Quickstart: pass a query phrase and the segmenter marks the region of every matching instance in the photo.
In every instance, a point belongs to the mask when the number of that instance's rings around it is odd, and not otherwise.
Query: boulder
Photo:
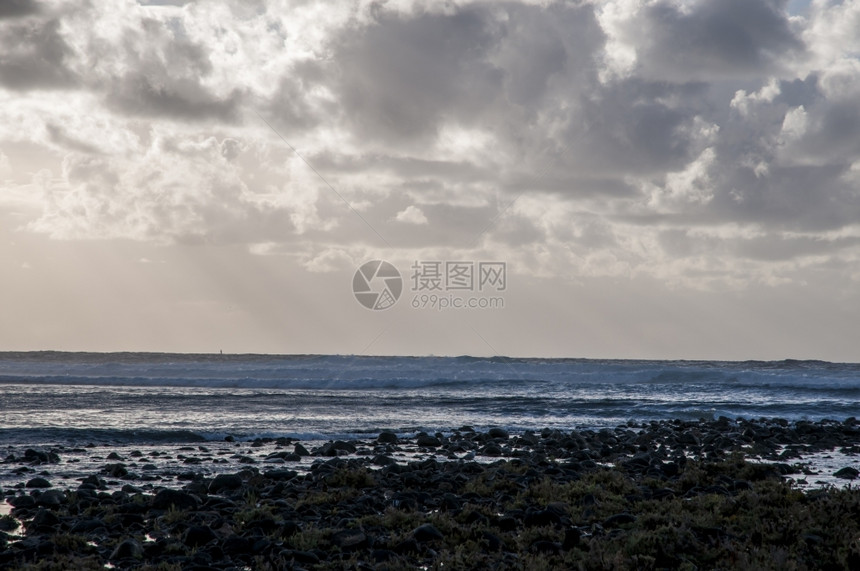
[[[845,467],[835,472],[834,475],[835,477],[845,479],[856,479],[860,473],[857,469],[849,466],[850,467]]]
[[[185,532],[184,541],[185,545],[191,547],[198,547],[206,545],[217,540],[217,537],[213,530],[205,526],[192,526]]]
[[[438,447],[442,445],[441,440],[433,436],[422,433],[416,436],[416,445],[423,447]]]
[[[123,541],[114,549],[109,558],[112,561],[116,561],[128,559],[139,559],[143,558],[144,553],[140,543],[133,539],[130,538]]]
[[[196,496],[182,491],[169,489],[163,489],[157,493],[153,499],[152,506],[155,509],[161,509],[166,510],[172,507],[181,510],[190,509],[194,509],[200,506],[200,501]]]
[[[40,494],[36,499],[37,505],[52,508],[59,507],[66,503],[67,499],[64,492],[56,489],[48,490]]]
[[[243,481],[241,477],[235,474],[218,474],[210,483],[208,489],[209,493],[217,494],[218,493],[225,490],[234,490],[239,488],[243,485]]]
[[[342,550],[348,551],[365,548],[369,542],[368,538],[362,531],[355,529],[346,529],[334,533],[331,537],[331,543]]]
[[[26,488],[49,488],[53,485],[46,479],[41,477],[37,477],[30,480],[26,483]]]
[[[509,433],[505,430],[501,428],[497,427],[493,427],[486,433],[492,438],[509,439]]]
[[[440,531],[434,526],[428,523],[420,526],[413,531],[412,535],[415,540],[420,543],[424,543],[444,539],[444,537]]]

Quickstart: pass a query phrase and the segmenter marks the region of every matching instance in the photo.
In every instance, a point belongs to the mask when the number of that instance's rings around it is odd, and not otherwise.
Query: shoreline
[[[466,426],[446,434],[399,435],[387,431],[363,440],[310,443],[287,438],[185,445],[61,447],[38,449],[15,447],[2,463],[2,494],[11,516],[0,515],[0,566],[20,567],[52,559],[59,567],[102,568],[108,563],[122,568],[163,564],[170,568],[280,568],[333,569],[365,564],[372,568],[454,567],[461,568],[601,567],[632,568],[726,566],[729,560],[763,568],[773,566],[777,555],[804,565],[860,566],[860,491],[847,484],[857,477],[860,425],[854,417],[841,421],[730,420],[725,418],[712,421],[655,421],[598,430],[564,431],[546,429],[512,434],[498,428],[476,433]],[[827,456],[836,464],[820,470]]]

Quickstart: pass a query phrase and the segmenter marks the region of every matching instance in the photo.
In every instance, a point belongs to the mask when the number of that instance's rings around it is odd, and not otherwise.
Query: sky
[[[675,359],[815,359],[860,362],[860,0],[342,1],[2,1],[0,17],[0,350],[137,351],[455,355]],[[370,310],[353,293],[370,292]]]

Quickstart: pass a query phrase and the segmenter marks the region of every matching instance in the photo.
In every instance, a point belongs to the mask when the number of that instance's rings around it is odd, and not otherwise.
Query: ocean
[[[121,445],[221,441],[230,435],[238,441],[264,437],[288,437],[306,440],[361,438],[385,429],[405,434],[452,431],[466,424],[480,430],[498,426],[513,431],[547,428],[572,429],[616,426],[631,421],[673,419],[781,417],[790,420],[843,419],[860,415],[860,365],[810,361],[747,362],[425,357],[222,355],[36,352],[32,353],[0,353],[0,442],[6,445],[113,443]]]

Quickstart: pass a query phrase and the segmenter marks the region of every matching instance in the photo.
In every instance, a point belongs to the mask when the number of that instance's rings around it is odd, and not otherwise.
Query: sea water
[[[781,417],[790,420],[843,419],[860,415],[860,365],[810,361],[745,362],[425,357],[202,355],[137,353],[37,353],[0,353],[0,444],[11,445],[110,443],[131,444],[223,441],[228,434],[238,440],[283,436],[308,440],[361,437],[387,429],[400,433],[450,431],[467,424],[479,430],[497,426],[512,430],[614,426],[629,421],[673,419]]]

